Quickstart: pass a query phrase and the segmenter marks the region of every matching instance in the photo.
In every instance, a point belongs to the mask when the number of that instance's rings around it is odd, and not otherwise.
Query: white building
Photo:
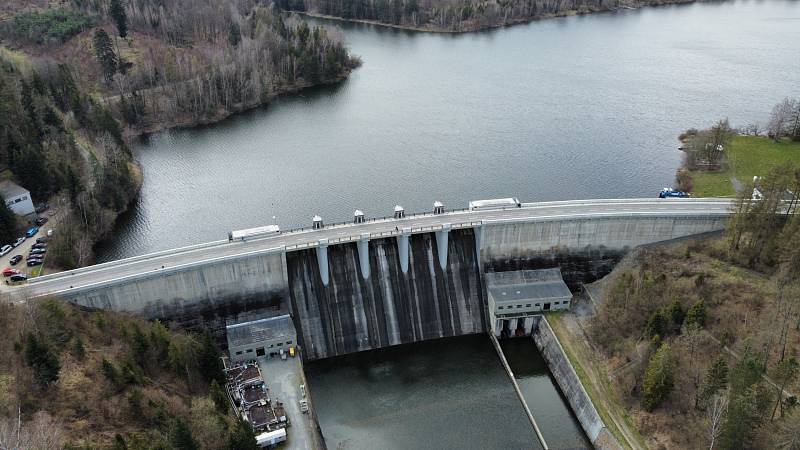
[[[258,320],[226,325],[226,332],[230,357],[233,362],[252,360],[264,356],[275,356],[282,350],[288,352],[290,347],[296,345],[296,331],[289,315],[275,316]]]
[[[8,180],[0,182],[0,194],[8,207],[17,215],[24,216],[35,214],[35,210],[30,193],[29,191],[11,181]]]

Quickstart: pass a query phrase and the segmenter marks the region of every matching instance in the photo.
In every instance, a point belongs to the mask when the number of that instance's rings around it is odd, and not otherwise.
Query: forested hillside
[[[72,0],[57,7],[30,9],[22,8],[0,27],[0,35],[13,45],[43,60],[53,60],[81,68],[76,77],[77,84],[87,92],[97,93],[133,133],[178,125],[191,125],[218,120],[232,113],[265,103],[276,95],[311,85],[341,80],[358,61],[349,56],[339,36],[320,28],[311,28],[304,22],[287,19],[270,3],[251,0]]]
[[[800,171],[784,166],[763,179],[760,187],[765,199],[751,203],[752,186],[743,189],[724,237],[640,250],[610,276],[605,294],[593,320],[590,334],[595,345],[604,353],[610,366],[611,382],[652,448],[766,449],[800,449],[800,410],[796,401],[800,385],[800,215],[786,216],[786,207],[797,207],[796,202],[784,203],[787,188],[797,192]]]
[[[74,79],[75,71],[67,64],[44,62],[35,67],[12,61],[8,54],[0,54],[0,164],[16,182],[28,189],[36,202],[45,202],[60,193],[58,206],[65,210],[56,241],[50,252],[54,260],[66,268],[91,262],[93,241],[109,232],[118,213],[125,210],[137,191],[139,183],[138,169],[131,162],[130,152],[123,139],[121,127],[104,106],[79,90]],[[0,238],[4,245],[20,235],[15,222],[3,219],[0,223]],[[9,214],[3,203],[3,218]]]
[[[277,0],[283,9],[333,16],[345,19],[366,20],[404,27],[435,31],[471,31],[530,21],[541,18],[614,10],[621,7],[632,8],[649,5],[676,3],[689,3],[695,0]]]
[[[101,311],[87,312],[58,300],[45,300],[22,305],[0,304],[0,327],[5,335],[0,342],[0,449],[67,450],[111,449],[116,450],[144,450],[153,449],[256,450],[252,428],[237,422],[228,413],[228,402],[220,383],[224,382],[219,352],[210,334],[190,334],[170,330],[158,321],[154,323],[117,313]]]

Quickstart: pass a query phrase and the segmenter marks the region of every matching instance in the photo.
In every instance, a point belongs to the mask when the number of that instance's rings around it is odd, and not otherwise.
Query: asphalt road
[[[454,228],[466,227],[471,223],[500,223],[507,221],[548,220],[585,217],[612,217],[655,214],[701,216],[711,214],[727,214],[731,204],[729,199],[628,199],[624,200],[590,200],[559,202],[529,203],[520,208],[477,211],[454,211],[436,215],[428,214],[407,217],[403,219],[381,219],[358,224],[346,224],[327,226],[320,230],[287,231],[275,236],[253,240],[233,242],[221,241],[130,258],[32,279],[23,287],[11,287],[12,293],[19,300],[43,295],[63,293],[70,290],[160,271],[170,271],[189,265],[198,264],[255,253],[316,246],[320,239],[328,239],[330,244],[357,240],[365,233],[374,238],[400,235],[403,229],[411,228],[413,233],[437,229],[448,222]],[[0,289],[9,290],[6,286],[0,284]]]

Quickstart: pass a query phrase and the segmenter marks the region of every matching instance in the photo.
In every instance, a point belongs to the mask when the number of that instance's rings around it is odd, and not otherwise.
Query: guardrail
[[[580,206],[584,205],[609,204],[630,205],[637,204],[659,204],[672,203],[678,205],[684,203],[730,204],[732,200],[726,199],[692,198],[676,199],[639,199],[604,199],[560,201],[529,203],[524,203],[519,207],[509,207],[487,210],[471,211],[466,208],[449,210],[438,214],[431,212],[423,212],[408,214],[404,218],[384,217],[366,219],[364,223],[342,222],[330,224],[319,230],[304,227],[285,231],[277,235],[242,241],[221,240],[187,246],[175,249],[160,251],[58,273],[38,277],[29,281],[29,284],[40,284],[70,276],[117,268],[138,262],[170,255],[183,254],[215,247],[232,246],[243,246],[257,242],[266,242],[287,236],[346,228],[357,228],[367,224],[382,222],[394,222],[401,224],[422,218],[441,217],[444,224],[448,217],[506,211],[534,210],[563,205]],[[536,216],[535,215],[502,219],[491,219],[463,221],[452,223],[450,227],[455,229],[478,226],[483,223],[520,222],[557,219],[567,216]],[[352,242],[361,240],[361,233],[328,239],[329,244]],[[284,248],[291,250],[313,248],[318,245],[317,239],[309,238],[308,242],[289,245]],[[393,231],[371,232],[369,238],[380,238],[401,235],[403,226]],[[441,230],[443,225],[431,225],[422,227],[412,227],[411,234]],[[614,213],[592,213],[587,215],[600,218],[605,215],[618,217],[624,213],[616,212]],[[662,213],[662,216],[674,216],[678,213]],[[570,214],[569,217],[580,217],[580,214]]]

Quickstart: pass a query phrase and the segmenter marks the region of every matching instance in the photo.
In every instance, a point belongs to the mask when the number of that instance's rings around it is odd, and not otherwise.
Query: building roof
[[[487,291],[496,301],[536,300],[572,298],[572,294],[563,280],[559,267],[550,269],[528,270],[486,273]]]
[[[24,188],[9,180],[5,180],[0,182],[0,195],[5,199],[16,197],[22,195],[29,194],[28,190]]]
[[[226,326],[226,330],[229,347],[235,347],[246,346],[265,341],[287,337],[295,338],[296,333],[289,314]]]

